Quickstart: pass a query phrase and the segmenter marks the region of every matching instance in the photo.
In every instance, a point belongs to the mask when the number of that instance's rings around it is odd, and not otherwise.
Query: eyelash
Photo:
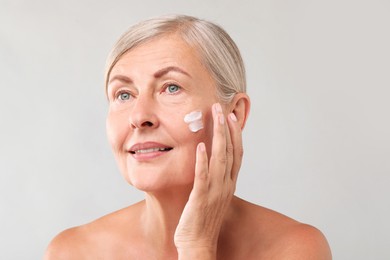
[[[125,102],[131,99],[132,97],[133,99],[133,96],[131,92],[126,90],[122,90],[118,91],[115,95],[115,100],[118,100],[120,102]],[[129,95],[129,99],[128,100],[124,100],[120,99],[120,96],[123,94],[127,94]]]
[[[162,91],[170,95],[175,95],[181,92],[182,88],[182,87],[175,83],[167,83],[164,88],[164,91]],[[170,86],[175,86],[177,87],[177,91],[176,91],[172,93],[168,92],[168,90]]]
[[[164,85],[163,92],[168,94],[169,95],[175,95],[181,92],[182,88],[182,87],[175,83],[168,83]],[[119,101],[120,102],[125,102],[134,98],[134,96],[130,91],[126,90],[120,90],[116,93],[115,94],[114,99]],[[177,91],[176,91],[172,93],[168,92],[168,88],[171,86],[175,86],[178,88]],[[120,99],[120,96],[123,94],[127,94],[129,95],[129,99],[128,100],[124,100]]]

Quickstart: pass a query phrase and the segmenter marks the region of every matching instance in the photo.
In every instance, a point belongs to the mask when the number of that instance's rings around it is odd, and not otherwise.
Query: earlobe
[[[244,93],[237,93],[234,97],[231,103],[231,107],[230,111],[235,114],[236,117],[238,122],[241,126],[241,129],[244,129],[250,110],[250,99],[248,95]]]

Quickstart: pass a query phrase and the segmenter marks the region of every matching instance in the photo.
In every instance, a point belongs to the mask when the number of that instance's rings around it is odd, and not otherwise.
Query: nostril
[[[154,114],[153,116],[147,116],[150,118],[137,118],[137,116],[131,117],[129,118],[129,122],[132,129],[152,128],[154,128],[158,126],[158,122],[156,118],[154,118]]]
[[[153,126],[153,123],[149,121],[145,121],[147,122],[143,122],[142,125],[142,126],[146,126],[150,127]]]

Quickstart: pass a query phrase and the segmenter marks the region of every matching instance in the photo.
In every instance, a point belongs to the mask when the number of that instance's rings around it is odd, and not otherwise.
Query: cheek
[[[196,151],[196,147],[198,143],[203,142],[204,142],[207,148],[210,148],[212,143],[213,129],[213,124],[211,112],[207,110],[203,110],[202,113],[202,118],[203,128],[198,131],[194,132],[190,130],[189,124],[184,122],[184,117],[185,115],[182,116],[181,120],[178,125],[180,125],[180,129],[181,134],[179,135],[182,142],[192,143],[191,144],[194,150],[192,151]],[[177,126],[176,131],[178,131],[178,127]],[[175,131],[175,129],[172,130]]]
[[[204,130],[203,128],[204,134],[204,138],[203,142],[205,143],[208,156],[208,158],[210,158],[212,145],[213,135],[213,121],[211,112],[207,113],[206,112],[204,119]]]
[[[109,113],[106,120],[106,130],[108,139],[111,146],[114,151],[122,147],[122,145],[127,135],[128,127],[127,125],[127,128],[124,122],[127,122],[123,116],[116,114],[110,113],[109,111]]]
[[[109,113],[106,120],[106,125],[107,137],[112,149],[114,157],[116,161],[120,171],[122,175],[127,182],[132,185],[132,183],[127,173],[126,158],[127,152],[126,154],[124,146],[125,142],[128,135],[129,127],[122,122],[127,122],[123,116],[118,116],[118,114],[111,114]]]

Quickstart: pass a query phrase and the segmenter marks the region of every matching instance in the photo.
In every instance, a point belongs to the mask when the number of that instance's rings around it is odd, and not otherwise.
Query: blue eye
[[[172,94],[180,90],[180,87],[176,85],[172,84],[170,84],[166,89],[167,92]]]
[[[130,99],[131,97],[130,93],[124,92],[118,94],[118,99],[122,101],[126,101]]]

